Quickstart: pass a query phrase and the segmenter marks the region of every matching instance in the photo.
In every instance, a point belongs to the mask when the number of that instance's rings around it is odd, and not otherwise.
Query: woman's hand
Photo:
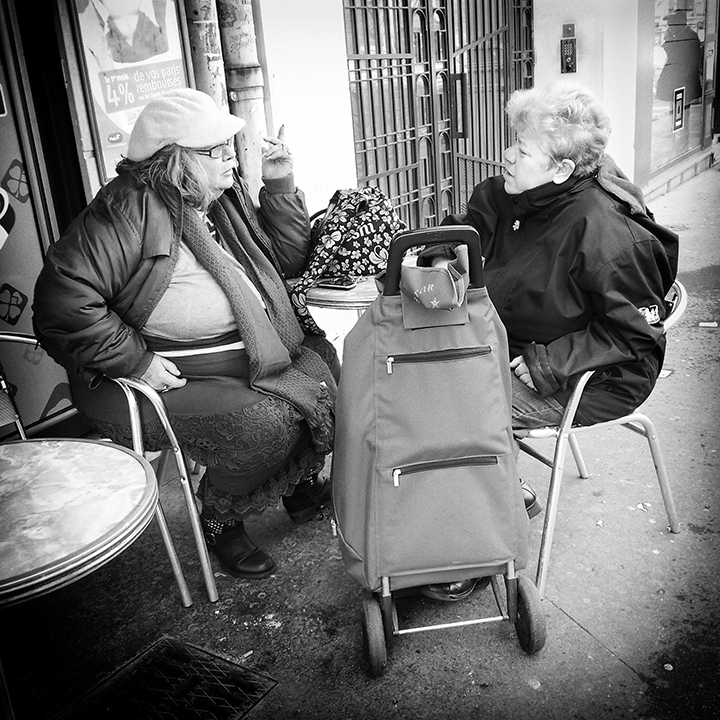
[[[159,355],[155,354],[145,372],[141,375],[141,379],[146,382],[157,391],[162,393],[182,387],[186,384],[187,380],[181,377],[180,371],[173,362]]]
[[[263,149],[262,156],[262,178],[278,179],[286,176],[292,172],[294,163],[291,153],[284,143],[284,125],[279,129],[277,138],[262,138],[268,145]]]
[[[537,390],[533,383],[531,375],[527,366],[522,356],[518,356],[510,361],[510,367],[519,380],[529,387],[537,392]]]

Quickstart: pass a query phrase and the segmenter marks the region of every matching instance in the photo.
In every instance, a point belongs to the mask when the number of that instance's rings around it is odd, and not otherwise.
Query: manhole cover
[[[121,670],[100,684],[61,715],[59,720],[120,720],[153,720],[157,719],[178,720],[235,720],[243,717],[266,695],[276,686],[277,682],[271,678],[237,665],[201,649],[170,638],[163,638]]]

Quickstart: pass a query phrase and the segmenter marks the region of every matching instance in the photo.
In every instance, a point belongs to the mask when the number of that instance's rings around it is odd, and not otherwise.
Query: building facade
[[[498,171],[509,136],[502,109],[511,91],[564,78],[586,85],[598,95],[614,122],[610,152],[626,174],[645,189],[649,200],[710,166],[717,151],[718,0],[314,0],[308,4],[278,0],[55,0],[41,13],[33,2],[0,1],[0,330],[31,331],[32,290],[47,248],[113,173],[140,110],[151,98],[166,88],[190,86],[206,91],[248,122],[238,143],[240,167],[253,189],[259,186],[261,139],[282,127],[295,158],[297,183],[305,191],[310,213],[323,208],[336,189],[375,183],[392,198],[411,227],[434,225],[448,212],[459,211],[476,182]],[[11,355],[2,347],[2,359],[18,387],[17,400],[36,431],[72,414],[64,372],[30,348]],[[42,361],[42,383],[25,381]]]

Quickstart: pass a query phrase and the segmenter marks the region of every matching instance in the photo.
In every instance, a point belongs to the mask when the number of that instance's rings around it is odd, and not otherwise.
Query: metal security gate
[[[508,96],[515,88],[532,86],[532,0],[344,0],[345,21],[358,183],[376,185],[391,198],[410,228],[436,225],[447,213],[460,211],[475,184],[498,171],[509,138],[503,110]]]
[[[511,142],[504,110],[509,95],[516,89],[531,87],[533,78],[532,11],[530,0],[510,2],[498,0],[492,2],[468,0],[452,0],[452,5],[456,44],[453,54],[454,111],[456,116],[454,144],[458,191],[463,205],[475,184],[500,171],[503,151]]]

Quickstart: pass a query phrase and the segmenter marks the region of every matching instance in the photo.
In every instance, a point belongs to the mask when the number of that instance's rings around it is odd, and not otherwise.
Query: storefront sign
[[[84,53],[86,83],[94,124],[94,131],[101,172],[106,180],[115,175],[115,166],[126,151],[131,130],[142,108],[153,98],[168,89],[188,86],[188,74],[184,57],[178,0],[75,0],[79,34]]]
[[[684,127],[685,113],[685,87],[674,89],[672,114],[673,130],[674,132],[680,130]]]

